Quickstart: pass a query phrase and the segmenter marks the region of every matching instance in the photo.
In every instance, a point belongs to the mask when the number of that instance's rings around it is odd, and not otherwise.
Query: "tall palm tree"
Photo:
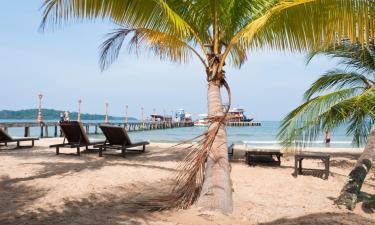
[[[107,68],[119,55],[122,46],[125,40],[130,49],[141,53],[149,51],[162,59],[166,59],[179,63],[187,63],[194,57],[198,58],[202,64],[207,80],[208,113],[211,124],[200,145],[188,157],[183,171],[178,177],[183,184],[179,186],[178,206],[187,207],[199,198],[198,204],[204,208],[230,212],[232,208],[232,190],[226,145],[225,118],[220,91],[223,86],[228,90],[224,68],[227,63],[239,69],[246,60],[247,52],[252,49],[264,47],[282,50],[300,51],[319,48],[322,44],[326,46],[340,36],[345,35],[353,40],[357,38],[362,41],[375,34],[374,11],[374,2],[369,0],[45,0],[43,6],[44,12],[41,28],[58,26],[69,21],[108,19],[119,27],[108,35],[108,39],[102,45],[100,64],[102,69]]]
[[[345,68],[329,71],[323,75],[306,91],[304,96],[305,102],[290,113],[283,119],[279,133],[279,137],[284,146],[298,145],[302,145],[306,144],[320,136],[325,131],[331,131],[343,125],[347,125],[347,135],[353,136],[353,144],[359,146],[367,141],[367,145],[360,158],[348,177],[348,181],[344,186],[336,203],[345,205],[350,209],[354,208],[359,193],[364,180],[372,165],[372,161],[375,157],[375,49],[373,43],[369,43],[368,47],[357,44],[351,44],[346,42],[340,46],[333,46],[324,50],[311,53],[308,58],[308,63],[314,56],[322,54],[334,58],[340,59],[339,64]]]

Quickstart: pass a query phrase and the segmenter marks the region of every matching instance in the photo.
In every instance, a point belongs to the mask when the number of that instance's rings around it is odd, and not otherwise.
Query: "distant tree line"
[[[4,110],[0,111],[0,119],[27,119],[32,120],[37,119],[38,111],[38,109],[27,109],[23,110],[19,110],[15,111],[9,110]],[[46,120],[59,120],[60,118],[60,114],[65,112],[66,111],[51,109],[42,109],[43,119]],[[105,115],[82,113],[81,114],[81,120],[103,120],[105,119]],[[77,118],[78,113],[76,112],[69,112],[69,116],[71,120],[76,120]],[[109,116],[109,120],[122,120],[125,118],[123,117],[119,117]],[[138,119],[133,117],[129,117],[129,121],[133,121]]]

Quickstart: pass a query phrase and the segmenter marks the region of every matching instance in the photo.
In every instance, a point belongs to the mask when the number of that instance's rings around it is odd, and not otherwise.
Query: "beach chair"
[[[107,150],[108,149],[112,149],[121,150],[122,156],[123,157],[125,157],[125,153],[128,151],[133,151],[144,152],[147,144],[148,146],[150,142],[139,142],[135,143],[131,142],[126,130],[122,127],[117,126],[101,125],[100,128],[106,138],[106,140],[103,144],[94,146],[99,148],[99,157],[102,157],[102,152]],[[129,148],[137,147],[142,145],[142,149],[140,150],[135,149],[135,150]]]
[[[60,144],[50,145],[51,148],[56,148],[56,155],[60,154],[60,148],[76,148],[77,150],[77,155],[80,156],[80,148],[85,147],[87,151],[90,145],[91,146],[104,143],[104,139],[103,141],[90,141],[81,123],[77,121],[67,121],[65,122],[60,122],[60,127],[64,137],[64,140],[62,144]]]
[[[17,144],[17,148],[22,147],[34,147],[34,141],[39,140],[39,138],[35,137],[13,137],[11,136],[6,132],[2,129],[0,127],[0,143],[4,144],[6,147],[8,143],[16,142]],[[31,141],[31,146],[20,146],[21,141],[22,142],[26,142],[27,141]]]

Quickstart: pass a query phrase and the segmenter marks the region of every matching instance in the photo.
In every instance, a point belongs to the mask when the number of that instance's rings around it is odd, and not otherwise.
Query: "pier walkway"
[[[42,123],[34,122],[4,122],[0,124],[0,128],[4,129],[7,132],[9,128],[14,128],[23,129],[23,137],[29,137],[31,128],[35,129],[39,129],[39,137],[43,138],[52,137],[57,137],[61,136],[61,134],[58,122],[46,122]],[[112,125],[121,126],[125,127],[128,132],[148,130],[168,129],[186,127],[190,127],[194,126],[194,122],[143,122],[145,123],[139,122],[131,122],[127,124],[123,123],[106,123],[106,125]],[[83,123],[82,124],[88,134],[101,134],[100,125],[105,123]]]

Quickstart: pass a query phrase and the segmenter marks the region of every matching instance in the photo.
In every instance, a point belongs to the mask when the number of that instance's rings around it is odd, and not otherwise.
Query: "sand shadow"
[[[353,168],[355,164],[355,162],[351,162],[347,160],[339,159],[331,159],[330,161],[330,165],[331,167],[335,167],[344,169]],[[323,165],[325,164],[321,163],[319,164]]]
[[[310,176],[319,178],[324,179],[325,177],[325,170],[319,169],[309,169],[303,168],[301,172],[298,173],[298,176]],[[294,172],[291,174],[295,177],[297,177]],[[332,173],[328,174],[331,175],[331,174]]]
[[[365,217],[352,213],[315,213],[299,217],[293,218],[283,218],[275,220],[270,222],[264,223],[260,223],[260,225],[329,225],[338,225],[342,224],[349,225],[374,225],[375,221]]]
[[[14,221],[21,217],[23,213],[24,208],[28,206],[33,204],[33,202],[45,196],[48,191],[23,184],[8,183],[0,182],[0,224],[6,224],[8,220]],[[4,175],[0,180],[7,180],[10,178]]]
[[[102,224],[149,224],[150,221],[161,221],[158,217],[142,205],[142,203],[151,199],[156,199],[167,194],[172,183],[172,180],[162,180],[158,182],[150,184],[141,183],[133,184],[123,187],[118,187],[103,193],[97,194],[91,194],[87,197],[78,199],[62,199],[64,205],[58,209],[52,207],[46,207],[34,209],[33,211],[23,211],[22,209],[15,207],[4,212],[0,211],[0,224],[4,225],[13,224]],[[11,216],[9,212],[13,212]],[[142,192],[136,190],[142,190]]]

